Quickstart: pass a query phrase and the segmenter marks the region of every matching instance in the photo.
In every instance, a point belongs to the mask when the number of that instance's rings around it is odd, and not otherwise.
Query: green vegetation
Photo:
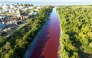
[[[2,10],[2,7],[0,5],[0,10]]]
[[[20,4],[20,6],[23,6],[23,4]]]
[[[58,13],[60,18],[61,27],[63,32],[62,31],[62,36],[60,36],[60,40],[61,48],[59,51],[60,55],[61,58],[92,58],[92,6],[61,6],[57,8]]]
[[[25,7],[32,6],[29,4],[24,4]]]
[[[44,7],[40,10],[38,15],[33,19],[28,19],[28,20],[27,24],[14,32],[8,37],[6,38],[1,38],[0,36],[0,40],[3,40],[1,41],[0,42],[0,58],[24,58],[24,55],[29,46],[39,31],[43,25],[47,20],[49,15],[52,10],[52,7],[50,6],[46,7]]]

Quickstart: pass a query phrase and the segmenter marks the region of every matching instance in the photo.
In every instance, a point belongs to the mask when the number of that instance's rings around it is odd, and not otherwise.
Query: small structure
[[[29,15],[33,15],[33,12],[30,12]]]
[[[19,8],[17,11],[18,16],[21,12],[21,10]]]
[[[18,6],[19,9],[23,9],[25,7],[21,6]]]
[[[38,5],[37,9],[41,9],[40,5],[39,7]]]
[[[27,14],[22,11],[23,10],[18,9],[17,14],[17,18],[20,18],[21,20],[21,21],[25,19],[25,17]]]
[[[16,13],[18,8],[14,5],[12,4],[11,6],[10,4],[10,8],[9,13]]]
[[[0,29],[4,29],[6,25],[4,24],[0,24]]]
[[[39,7],[38,5],[36,9],[37,11],[41,9],[40,5]]]
[[[21,23],[21,18],[19,17],[17,18],[16,19],[16,25]]]
[[[28,9],[29,8],[24,8],[23,11],[27,11]]]
[[[8,8],[8,4],[7,6],[6,4],[2,6],[3,10],[3,12],[9,11]]]
[[[1,11],[0,9],[0,13],[3,13],[2,9]]]
[[[5,24],[6,20],[6,16],[4,15],[0,15],[0,22],[1,20],[2,24]]]
[[[29,9],[33,9],[34,7],[35,6],[30,6]]]
[[[37,15],[39,13],[37,12],[36,12],[32,15]]]
[[[12,9],[16,8],[15,5],[11,4],[10,7],[10,9]]]
[[[16,10],[15,9],[11,9],[10,8],[9,13],[16,13]]]
[[[30,14],[29,12],[29,17],[31,17],[37,15],[38,13],[33,10],[31,10]]]

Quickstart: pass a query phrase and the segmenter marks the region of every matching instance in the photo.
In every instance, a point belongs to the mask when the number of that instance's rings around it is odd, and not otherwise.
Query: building
[[[0,9],[0,13],[3,13],[2,9],[1,11]]]
[[[28,9],[29,8],[24,8],[23,11],[27,11]]]
[[[20,18],[21,20],[21,21],[25,19],[26,13],[23,13],[25,12],[19,9],[17,11],[17,18]]]
[[[16,13],[16,10],[15,9],[11,9],[10,8],[9,13]]]
[[[30,6],[29,9],[34,9],[34,6]]]
[[[0,36],[3,32],[3,29],[5,29],[6,25],[4,24],[0,24]]]
[[[22,6],[17,7],[20,9],[21,9],[25,8]]]
[[[10,7],[10,9],[16,9],[17,7],[15,5],[11,4]]]
[[[4,24],[0,24],[0,29],[4,29],[6,25]]]
[[[6,4],[2,6],[3,10],[3,12],[9,11],[8,8],[8,4],[7,6]]]
[[[2,23],[3,24],[7,23],[6,22],[6,16],[4,15],[0,15],[0,20]]]

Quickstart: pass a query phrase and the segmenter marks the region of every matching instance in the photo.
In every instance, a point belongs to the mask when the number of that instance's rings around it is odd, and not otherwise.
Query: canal
[[[29,50],[31,53],[30,58],[58,58],[58,53],[57,55],[59,43],[60,31],[60,25],[58,15],[56,11],[56,7],[55,9],[54,7],[50,15],[50,20],[48,20],[48,21],[44,26],[43,30],[41,32],[40,30],[40,35],[36,37],[39,39],[37,40],[34,40],[34,43],[36,41],[36,44],[31,44],[36,47],[34,48],[32,48],[32,45],[30,49],[29,47]],[[28,54],[30,54],[29,52]],[[31,52],[30,50],[31,49]],[[32,52],[32,50],[33,50],[33,51]]]

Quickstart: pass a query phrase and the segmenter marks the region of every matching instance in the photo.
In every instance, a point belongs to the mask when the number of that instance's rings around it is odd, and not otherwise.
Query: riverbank
[[[60,24],[60,36],[58,49],[58,58],[61,58],[62,54],[61,55],[60,49],[62,49],[61,41],[61,37],[63,33],[61,23]],[[57,9],[56,10],[58,14],[59,21],[60,21],[60,17],[58,12]]]

